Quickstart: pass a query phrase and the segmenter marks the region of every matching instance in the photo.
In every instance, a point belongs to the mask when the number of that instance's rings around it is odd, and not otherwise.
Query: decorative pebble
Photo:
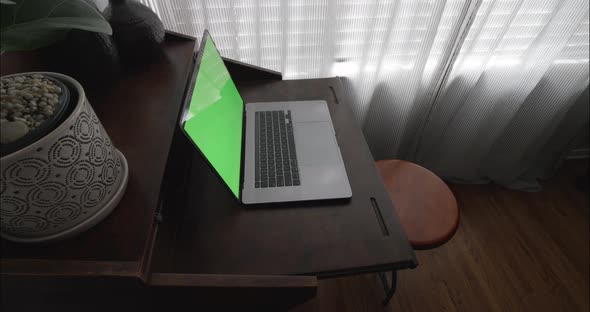
[[[1,144],[4,144],[15,141],[37,127],[52,116],[56,110],[62,90],[51,81],[44,76],[39,74],[25,75],[0,79],[0,120],[1,124],[0,139]]]
[[[0,144],[6,144],[15,141],[23,136],[29,132],[29,128],[24,122],[20,121],[8,121],[0,124]]]
[[[21,91],[21,96],[25,98],[27,100],[32,100],[33,98],[32,94],[31,94],[27,92],[23,91],[22,93]]]

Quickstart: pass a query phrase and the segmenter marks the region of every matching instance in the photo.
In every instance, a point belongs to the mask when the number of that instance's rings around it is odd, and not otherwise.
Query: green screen
[[[228,186],[236,197],[239,198],[242,131],[243,101],[229,74],[219,53],[215,47],[211,39],[207,36],[190,104],[189,110],[185,118],[184,129]]]

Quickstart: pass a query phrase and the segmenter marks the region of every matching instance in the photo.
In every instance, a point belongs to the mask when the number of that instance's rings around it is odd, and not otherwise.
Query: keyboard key
[[[268,186],[267,182],[261,182],[261,188],[267,188]]]
[[[269,182],[269,187],[276,187],[276,180],[274,179],[270,179]]]
[[[260,188],[260,182],[255,182],[255,188]]]
[[[292,173],[292,179],[295,180],[299,180],[299,174],[297,172],[293,172],[295,173]]]
[[[294,180],[292,181],[294,186],[300,185],[300,180]]]
[[[292,168],[291,166],[292,170],[290,171],[294,172],[298,172],[298,167],[297,166],[293,166]]]

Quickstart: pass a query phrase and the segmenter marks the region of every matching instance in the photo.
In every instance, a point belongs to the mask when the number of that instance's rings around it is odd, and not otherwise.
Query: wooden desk
[[[170,194],[164,203],[165,211],[164,221],[159,228],[151,271],[155,273],[210,274],[244,274],[313,275],[325,277],[408,268],[416,266],[413,250],[407,240],[377,171],[365,140],[346,101],[339,78],[284,81],[279,80],[237,81],[237,87],[246,102],[302,100],[327,100],[353,193],[351,200],[324,201],[263,205],[255,207],[244,206],[235,200],[183,135],[178,137],[170,154],[176,173],[169,183],[178,182],[177,192]]]
[[[230,297],[240,298],[239,305],[260,302],[281,304],[287,297],[293,303],[305,301],[315,294],[316,278],[415,267],[416,261],[381,182],[360,129],[356,126],[338,78],[292,81],[282,81],[280,74],[227,60],[228,67],[246,101],[260,101],[323,99],[328,101],[353,193],[352,200],[300,203],[245,208],[235,201],[175,127],[196,44],[195,40],[168,35],[161,58],[141,69],[125,72],[113,79],[113,85],[100,91],[88,91],[86,95],[116,146],[125,154],[130,166],[130,178],[127,191],[120,204],[105,220],[86,232],[59,242],[33,245],[1,241],[2,306],[31,305],[42,306],[60,296],[68,299],[64,303],[73,311],[86,304],[120,302],[121,293],[130,293],[127,298],[148,308],[158,307],[154,300],[173,297],[177,303],[179,294],[200,304],[208,302],[234,304],[223,299]],[[35,53],[6,53],[0,57],[2,75],[18,72],[52,69],[50,65],[42,62]],[[163,208],[164,218],[161,224],[152,222],[158,207]],[[26,300],[32,291],[35,300]]]

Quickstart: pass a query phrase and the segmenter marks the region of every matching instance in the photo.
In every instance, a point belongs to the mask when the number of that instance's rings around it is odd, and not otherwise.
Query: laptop
[[[235,198],[245,204],[269,203],[348,198],[352,196],[350,185],[335,134],[327,103],[323,100],[305,101],[245,103],[235,85],[209,33],[205,31],[197,54],[193,73],[188,86],[180,121],[180,129],[194,144]]]

